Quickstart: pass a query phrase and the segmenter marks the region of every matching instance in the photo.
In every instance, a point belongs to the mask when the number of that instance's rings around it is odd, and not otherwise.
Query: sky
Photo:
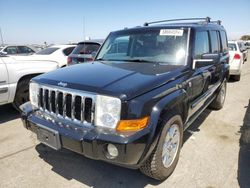
[[[42,44],[46,41],[49,44],[54,44],[74,42],[78,42],[83,40],[87,37],[94,39],[104,39],[110,32],[128,27],[132,27],[141,25],[145,22],[159,20],[179,18],[200,17],[204,17],[208,16],[215,20],[222,20],[222,23],[226,29],[229,39],[236,39],[245,34],[250,34],[250,0],[171,0],[104,0],[16,0],[0,0],[0,27],[2,32],[4,43],[13,44]]]

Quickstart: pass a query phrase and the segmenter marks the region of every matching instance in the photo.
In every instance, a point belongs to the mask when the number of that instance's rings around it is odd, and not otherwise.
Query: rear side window
[[[211,46],[212,53],[219,53],[220,49],[219,51],[219,43],[218,36],[216,31],[210,31]]]
[[[237,51],[237,49],[236,44],[230,43],[228,45],[229,50],[232,51]]]
[[[70,47],[65,49],[64,48],[63,53],[66,57],[67,56],[70,54],[71,54],[71,53],[75,47]]]
[[[226,33],[225,31],[221,31],[220,34],[221,34],[221,38],[222,50],[223,53],[227,53],[228,51],[228,45]]]
[[[26,46],[19,46],[17,47],[18,49],[18,53],[34,53],[34,51],[30,48]]]
[[[91,43],[88,44],[88,43],[84,44],[78,44],[76,48],[73,50],[72,54],[91,54],[93,52],[97,52],[100,46],[99,44]]]
[[[200,32],[196,32],[195,41],[194,58],[199,59],[201,58],[203,54],[209,53],[209,41],[208,32],[206,31],[202,31]]]
[[[53,53],[60,48],[56,48],[52,47],[51,48],[47,48],[42,50],[38,52],[37,53],[37,54],[42,55],[49,55]]]

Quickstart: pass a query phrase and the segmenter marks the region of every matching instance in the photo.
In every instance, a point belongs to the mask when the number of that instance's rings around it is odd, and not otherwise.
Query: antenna
[[[0,28],[0,32],[2,47],[4,44],[2,32],[1,26]]]

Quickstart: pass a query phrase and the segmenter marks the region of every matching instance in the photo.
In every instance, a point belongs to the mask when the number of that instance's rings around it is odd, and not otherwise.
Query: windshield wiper
[[[134,62],[147,63],[156,63],[153,61],[142,59],[126,59],[122,61]]]

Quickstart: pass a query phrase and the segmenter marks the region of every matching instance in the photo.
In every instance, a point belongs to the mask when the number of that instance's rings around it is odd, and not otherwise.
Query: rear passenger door
[[[2,60],[1,58],[0,61],[0,104],[3,103],[7,102],[8,100],[8,74],[6,66]]]
[[[220,58],[215,58],[213,59],[214,63],[214,66],[210,68],[210,71],[212,75],[211,78],[211,85],[214,85],[221,81],[220,80],[220,79],[222,75],[222,71],[221,56],[222,56],[221,51],[221,47],[219,31],[215,30],[210,30],[209,32],[210,36],[211,52],[211,56],[217,56]]]

